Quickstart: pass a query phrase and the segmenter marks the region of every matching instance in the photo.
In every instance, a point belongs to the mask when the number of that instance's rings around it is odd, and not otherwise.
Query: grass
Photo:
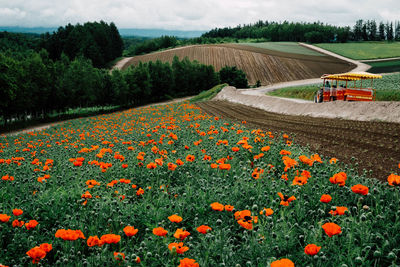
[[[366,63],[372,67],[372,68],[368,70],[368,72],[375,73],[383,73],[400,72],[400,60],[389,60],[387,61],[380,61],[372,62],[368,62]]]
[[[241,43],[239,44],[246,45],[261,48],[283,52],[290,53],[305,55],[319,56],[323,56],[324,55],[315,51],[304,47],[295,42],[263,42],[261,43]]]
[[[211,99],[217,95],[225,86],[228,86],[228,84],[219,84],[221,85],[217,85],[210,89],[202,92],[198,95],[190,99],[191,104],[192,103],[204,101]]]
[[[399,189],[358,174],[353,168],[311,153],[307,148],[298,146],[291,136],[246,128],[244,122],[238,124],[204,114],[197,106],[186,103],[148,107],[100,116],[73,120],[40,132],[1,137],[0,200],[0,263],[11,266],[34,266],[31,259],[26,253],[31,249],[44,243],[52,244],[52,249],[37,261],[46,266],[177,266],[183,258],[191,258],[203,266],[267,266],[279,259],[288,258],[298,266],[394,266],[400,264],[399,253],[400,240]],[[97,236],[106,242],[105,234],[119,235],[115,242],[92,246],[88,240]],[[329,222],[336,224],[342,228],[331,237],[321,227]],[[29,231],[24,223],[21,227],[12,227],[14,222],[36,220],[39,224]],[[322,247],[313,257],[304,253],[304,249],[310,243]],[[85,237],[74,234],[54,236],[61,229],[80,230]],[[181,241],[188,250],[180,254],[170,246]],[[168,231],[165,237],[155,235],[153,229],[161,226]],[[129,225],[139,230],[130,238],[123,230]],[[177,229],[184,229],[191,234],[187,237],[173,236]],[[196,228],[205,224],[212,229],[204,235]],[[343,215],[332,215],[337,207],[347,207]],[[320,202],[322,194],[329,194],[332,198],[328,203]],[[172,222],[169,218],[174,213],[183,219],[179,222]],[[115,252],[124,253],[125,259],[114,259]],[[368,187],[360,191],[354,189],[358,183]],[[23,215],[13,215],[13,209],[22,209]],[[288,204],[284,195],[296,197]],[[273,210],[267,217],[264,207]],[[136,264],[139,256],[142,263]]]
[[[376,90],[376,101],[400,101],[400,73],[390,74],[384,75],[382,79],[374,80],[373,86]],[[292,98],[296,98],[308,100],[314,100],[314,96],[321,85],[304,85],[306,86],[291,87],[283,88],[266,93],[268,95],[282,97]],[[356,82],[356,86],[360,86],[360,82]],[[369,84],[368,80],[366,84]]]
[[[400,42],[354,42],[352,43],[328,43],[314,44],[317,46],[322,48],[352,59],[360,60],[375,59],[396,57],[400,57]]]
[[[6,133],[8,132],[26,128],[40,125],[44,123],[49,123],[81,117],[85,117],[92,116],[100,114],[104,114],[121,110],[122,106],[93,106],[95,107],[75,108],[70,108],[62,112],[53,111],[47,114],[42,118],[38,118],[21,120],[15,119],[11,122],[5,123],[4,117],[0,116],[0,133]]]

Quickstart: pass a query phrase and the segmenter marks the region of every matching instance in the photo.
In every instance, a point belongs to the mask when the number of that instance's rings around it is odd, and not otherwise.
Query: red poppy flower
[[[261,212],[260,210],[260,215],[264,215],[263,214],[266,216],[270,216],[275,212],[270,208],[264,208]]]
[[[348,212],[348,208],[346,207],[338,206],[334,212],[332,209],[329,213],[333,215],[333,216],[338,215],[344,215],[347,210]]]
[[[278,260],[272,262],[270,266],[271,267],[295,267],[294,263],[289,259],[285,258]]]
[[[293,201],[297,199],[293,196],[290,197],[286,195],[284,195],[280,192],[278,192],[278,194],[281,199],[280,205],[287,206]]]
[[[129,237],[136,235],[138,231],[138,229],[136,229],[132,226],[126,226],[123,230],[125,234]]]
[[[99,239],[98,236],[89,236],[89,238],[87,240],[87,245],[90,247],[96,246],[100,247],[105,243]]]
[[[317,254],[320,250],[322,248],[314,244],[308,244],[305,248],[304,250],[305,254],[312,256]]]
[[[332,184],[339,184],[339,186],[344,186],[345,184],[345,182],[347,178],[347,174],[343,172],[339,172],[341,173],[334,174],[329,180]]]
[[[327,203],[329,203],[332,199],[332,197],[328,194],[323,194],[320,199],[320,202]]]
[[[182,254],[190,249],[189,248],[189,247],[184,246],[183,242],[178,242],[180,243],[171,243],[168,245],[168,249],[171,251],[174,251],[175,250],[177,254]]]
[[[13,211],[12,211],[14,216],[19,216],[23,214],[23,210],[19,209],[13,209]]]
[[[119,242],[121,238],[121,236],[119,235],[111,234],[108,234],[101,236],[101,241],[108,244],[115,244]]]
[[[202,225],[196,228],[196,229],[199,233],[206,234],[207,232],[212,230],[212,228],[206,225]]]
[[[199,264],[193,259],[185,258],[180,260],[180,265],[179,263],[178,267],[199,267]]]
[[[368,194],[369,188],[366,186],[359,184],[352,186],[351,188],[353,192],[357,194],[366,195]]]
[[[394,186],[400,186],[400,175],[391,174],[389,175],[387,180],[388,180],[389,185]],[[400,169],[400,165],[399,163],[399,167]]]
[[[182,221],[182,217],[179,216],[174,214],[174,215],[169,216],[168,218],[171,222],[180,223]]]
[[[182,229],[178,228],[174,234],[174,237],[181,240],[182,241],[188,236],[190,235],[190,232],[187,231]]]
[[[125,254],[121,252],[113,252],[114,258],[116,260],[125,260]]]
[[[234,206],[230,205],[225,205],[224,208],[225,210],[230,212],[231,211],[234,209]]]
[[[25,223],[25,225],[28,231],[29,230],[34,229],[38,224],[39,223],[35,220],[31,220],[27,223]]]
[[[15,228],[16,227],[22,227],[24,225],[24,221],[20,221],[17,219],[16,219],[12,222],[12,226]]]
[[[217,202],[215,202],[210,205],[213,210],[218,211],[223,211],[224,209],[224,205]]]
[[[8,222],[11,217],[11,216],[6,215],[8,214],[0,214],[0,221],[3,222]]]
[[[159,236],[165,236],[168,232],[168,231],[161,227],[157,227],[159,228],[154,228],[153,230],[153,234]]]
[[[322,227],[326,234],[330,237],[334,236],[332,235],[337,235],[341,233],[341,227],[338,225],[334,223],[325,223]]]
[[[35,247],[31,249],[27,252],[26,253],[28,256],[32,258],[32,263],[37,263],[46,256],[46,251],[45,251],[41,248],[38,246]]]

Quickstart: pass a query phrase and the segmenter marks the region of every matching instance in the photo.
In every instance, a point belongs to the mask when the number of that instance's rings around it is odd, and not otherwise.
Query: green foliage
[[[288,258],[297,266],[399,266],[400,225],[399,216],[399,188],[358,175],[351,166],[329,163],[329,158],[321,156],[321,162],[316,161],[306,164],[300,161],[300,156],[311,158],[312,154],[308,149],[297,145],[295,140],[289,147],[281,135],[247,128],[239,124],[205,115],[194,106],[185,103],[177,105],[168,105],[131,110],[113,114],[70,121],[38,133],[2,137],[0,177],[10,175],[14,180],[1,180],[0,195],[0,211],[12,218],[7,222],[1,222],[0,263],[11,266],[33,266],[32,261],[26,254],[28,250],[43,243],[51,243],[53,248],[38,264],[46,266],[135,266],[136,256],[140,257],[142,266],[177,266],[182,258],[196,259],[200,266],[217,266],[223,263],[227,266],[268,266],[277,259]],[[168,244],[179,241],[173,235],[178,228],[185,228],[191,235],[182,241],[189,249],[183,255],[168,251]],[[121,236],[117,244],[89,247],[86,242],[90,236],[100,236],[112,233]],[[54,237],[58,229],[81,230],[86,239],[66,240]],[[235,212],[245,210],[258,218],[247,216],[246,221],[252,221],[252,231],[242,228],[235,218]],[[32,230],[11,226],[14,219],[26,221],[37,220],[39,224]],[[321,226],[331,221],[341,227],[340,234],[329,237]],[[330,183],[331,177],[340,172],[346,172],[346,180],[343,186]],[[209,205],[214,202],[235,206],[233,211],[214,211]],[[322,249],[314,256],[305,255],[304,248],[309,244],[317,244]],[[289,157],[297,163],[286,170],[281,150],[291,151]],[[359,184],[369,187],[368,195],[355,194],[350,187]],[[139,230],[135,236],[127,237],[122,229],[129,224]],[[310,175],[303,186],[292,184],[295,176]],[[209,164],[222,161],[232,167],[228,170],[213,168]],[[164,227],[168,232],[165,237],[156,236],[151,231],[157,227]],[[283,207],[279,193],[297,198]],[[113,259],[113,252],[122,252],[127,256],[123,262]],[[185,162],[173,171],[168,168],[169,163],[174,163],[180,158]],[[201,225],[207,225],[212,228],[206,235],[195,230]],[[346,207],[347,211],[342,215],[330,214],[337,207]],[[181,216],[181,223],[173,223],[167,218],[174,214]],[[145,168],[157,159],[165,161],[154,169]],[[329,204],[319,200],[324,193],[333,197]],[[265,208],[272,208],[273,214],[269,216],[259,213]],[[97,166],[95,162],[111,163],[106,170]],[[23,214],[17,217],[12,214],[12,209],[23,209]],[[83,162],[83,166],[74,166],[73,161],[79,157]],[[87,190],[93,197],[85,200],[81,197]],[[96,180],[99,184],[88,188],[89,180]],[[194,162],[184,160],[189,154],[194,156]],[[261,173],[257,180],[252,177],[255,170]],[[46,174],[50,177],[39,183],[38,179]],[[48,158],[50,162],[48,171],[43,168]],[[212,160],[204,160],[204,150]],[[143,160],[137,158],[139,152],[144,153]],[[143,195],[137,194],[139,188],[143,189]],[[232,147],[238,147],[239,151],[233,152]],[[283,173],[289,180],[281,179]]]
[[[225,86],[227,86],[229,85],[225,83],[223,84],[219,84],[208,90],[204,91],[190,99],[190,102],[193,103],[210,100],[211,99],[217,95]]]
[[[110,23],[110,25],[102,21],[100,23],[96,22],[88,22],[82,25],[78,24],[74,26],[70,24],[64,27],[60,27],[57,32],[51,34],[47,33],[42,36],[40,47],[45,48],[49,53],[51,59],[56,60],[60,58],[62,53],[64,53],[72,60],[78,56],[83,56],[91,60],[95,67],[105,67],[107,63],[122,55],[123,47],[123,41],[114,23]]]
[[[178,42],[177,38],[173,36],[160,36],[162,37],[141,41],[143,42],[135,42],[131,43],[129,47],[128,46],[125,53],[127,56],[131,56],[145,54],[167,48],[171,48],[177,46]]]
[[[392,58],[390,57],[400,57],[400,42],[355,42],[351,43],[347,43],[339,44],[340,43],[332,44],[317,44],[315,45],[324,49],[328,50],[346,57],[358,60],[365,59]]]
[[[368,70],[368,72],[375,73],[384,73],[399,72],[400,70],[400,60],[390,60],[386,61],[380,61],[372,62],[368,62],[366,63],[372,67]]]
[[[220,70],[219,75],[221,83],[226,83],[237,88],[249,88],[248,83],[245,72],[236,68],[236,66],[230,67],[231,66],[226,66]]]
[[[315,85],[310,85],[306,86],[300,86],[283,88],[269,92],[266,94],[268,95],[280,97],[295,98],[309,100],[313,101],[316,93],[319,88],[319,86]]]

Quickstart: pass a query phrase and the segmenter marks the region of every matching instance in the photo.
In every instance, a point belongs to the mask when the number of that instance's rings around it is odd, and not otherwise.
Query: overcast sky
[[[239,24],[246,24],[255,22],[259,20],[280,21],[286,20],[291,21],[311,22],[318,21],[340,26],[348,25],[353,26],[357,19],[374,19],[378,21],[391,21],[400,20],[400,0],[394,0],[263,0],[111,0],[0,0],[0,26],[43,27],[54,27],[63,26],[69,23],[73,24],[94,21],[114,22],[120,28],[153,28],[173,30],[209,30],[216,27],[235,26]]]

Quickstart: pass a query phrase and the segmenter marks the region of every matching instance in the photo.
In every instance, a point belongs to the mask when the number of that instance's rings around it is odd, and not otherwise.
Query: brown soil
[[[180,59],[187,57],[191,60],[196,60],[204,64],[213,66],[217,72],[223,67],[228,66],[236,66],[241,69],[246,73],[250,85],[254,84],[259,80],[263,86],[282,82],[315,78],[319,78],[322,74],[344,72],[351,70],[355,65],[333,57],[324,55],[318,56],[312,56],[281,52],[243,45],[226,44],[220,45],[194,45],[157,52],[130,58],[121,69],[124,69],[131,65],[136,65],[140,62],[146,62],[160,60],[163,62],[172,62],[175,55]]]
[[[334,157],[339,159],[339,161],[350,164],[357,162],[355,166],[359,171],[368,170],[373,170],[370,176],[385,181],[389,174],[398,169],[397,167],[400,161],[400,124],[396,123],[380,122],[359,121],[336,119],[318,118],[306,116],[294,116],[268,112],[263,110],[239,104],[235,104],[227,101],[208,101],[197,104],[204,112],[216,116],[220,116],[226,119],[237,121],[247,121],[248,126],[254,128],[258,128],[278,133],[282,132],[294,137],[294,142],[301,145],[308,145],[312,151],[328,157]]]

